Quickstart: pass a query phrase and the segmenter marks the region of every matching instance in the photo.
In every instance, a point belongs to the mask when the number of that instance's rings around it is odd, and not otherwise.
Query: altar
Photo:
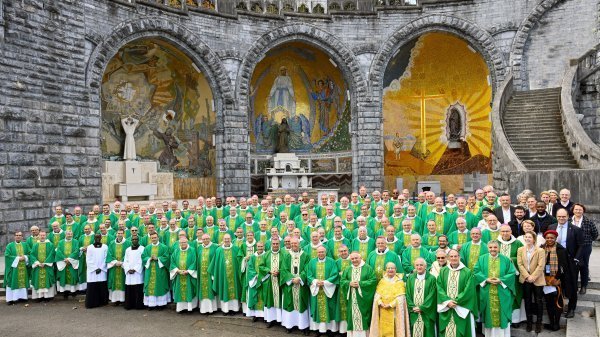
[[[273,156],[273,163],[272,167],[266,169],[265,185],[269,191],[281,189],[291,190],[308,189],[312,189],[312,178],[314,174],[310,172],[307,167],[301,167],[299,158],[293,153],[278,153]]]

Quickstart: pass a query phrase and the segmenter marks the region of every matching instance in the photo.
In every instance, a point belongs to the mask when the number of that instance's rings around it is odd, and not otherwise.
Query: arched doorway
[[[348,83],[337,63],[326,52],[314,45],[303,41],[291,41],[276,46],[268,51],[263,59],[255,66],[250,82],[248,112],[252,159],[253,192],[262,193],[266,189],[262,184],[264,171],[270,164],[270,154],[281,152],[278,146],[278,130],[284,118],[289,126],[288,152],[293,152],[301,159],[302,165],[317,175],[313,179],[313,187],[334,187],[344,191],[350,191],[352,182],[352,137],[349,126],[351,120],[350,93]]]
[[[463,189],[465,174],[480,173],[486,175],[491,173],[491,124],[489,116],[491,110],[492,88],[489,70],[484,58],[466,41],[452,34],[440,32],[428,32],[404,44],[390,61],[385,71],[383,82],[384,158],[385,187],[396,188],[397,178],[402,178],[403,187],[416,190],[418,181],[439,181],[443,190],[459,191]]]
[[[139,162],[139,169],[146,175],[141,178],[150,181],[152,172],[143,171],[154,163],[158,164],[158,174],[173,175],[173,198],[194,198],[200,195],[215,195],[216,191],[215,175],[216,165],[214,137],[216,120],[215,106],[212,90],[206,77],[197,65],[184,53],[171,44],[159,38],[143,38],[129,42],[121,47],[105,68],[102,80],[101,96],[102,129],[101,142],[102,154],[105,165],[122,161],[126,135],[122,123],[122,119],[138,121],[133,134],[135,145],[135,161]]]

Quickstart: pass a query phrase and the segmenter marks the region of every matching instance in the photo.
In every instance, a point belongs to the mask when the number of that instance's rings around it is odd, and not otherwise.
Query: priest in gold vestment
[[[405,294],[405,285],[402,279],[402,275],[396,273],[396,266],[393,262],[389,262],[385,265],[386,270],[385,274],[379,282],[376,291],[373,303],[373,311],[371,320],[369,337],[410,337],[410,323]]]

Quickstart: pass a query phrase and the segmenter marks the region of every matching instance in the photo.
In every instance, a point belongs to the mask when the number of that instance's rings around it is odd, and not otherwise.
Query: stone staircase
[[[502,122],[505,134],[513,150],[528,170],[575,169],[580,168],[566,142],[563,132],[560,108],[560,88],[543,89],[518,92],[514,92],[504,111]]]

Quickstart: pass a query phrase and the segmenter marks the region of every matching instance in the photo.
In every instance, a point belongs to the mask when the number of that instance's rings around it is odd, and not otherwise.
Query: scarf
[[[545,246],[545,250],[547,254],[550,267],[550,276],[554,276],[553,277],[557,274],[558,270],[558,258],[556,248],[556,244],[552,247]]]

